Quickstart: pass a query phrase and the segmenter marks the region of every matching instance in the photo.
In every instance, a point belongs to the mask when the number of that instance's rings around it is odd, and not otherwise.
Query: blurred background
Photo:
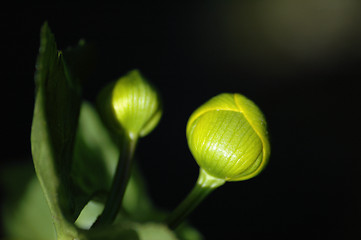
[[[359,239],[361,235],[361,175],[360,142],[361,18],[361,2],[357,0],[261,0],[257,1],[210,1],[206,3],[178,4],[155,1],[149,3],[90,6],[78,5],[34,5],[30,7],[2,8],[0,13],[2,70],[2,163],[13,163],[31,161],[30,132],[34,99],[33,77],[39,44],[40,26],[47,20],[54,34],[60,50],[76,45],[81,38],[92,44],[97,54],[97,61],[83,90],[84,98],[92,102],[100,88],[136,67],[160,89],[164,102],[164,116],[155,131],[140,142],[137,156],[152,199],[159,208],[170,211],[181,201],[194,185],[198,174],[198,168],[188,149],[185,136],[185,128],[189,115],[200,105],[220,92],[239,92],[249,97],[262,109],[268,121],[272,148],[270,163],[264,172],[255,178],[242,182],[228,183],[208,197],[190,216],[190,222],[208,239],[270,239],[274,237],[296,239],[326,239],[334,235],[344,239]]]

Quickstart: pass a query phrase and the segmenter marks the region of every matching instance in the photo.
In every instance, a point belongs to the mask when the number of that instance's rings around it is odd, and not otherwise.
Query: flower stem
[[[182,202],[178,206],[167,218],[166,223],[170,229],[176,229],[193,210],[214,190],[225,183],[225,180],[217,178],[210,176],[207,172],[202,169],[201,168],[197,182],[192,190]]]
[[[115,220],[116,216],[120,209],[126,188],[130,177],[134,154],[137,142],[137,138],[131,138],[126,133],[124,139],[123,146],[117,166],[114,178],[112,184],[111,189],[106,202],[102,213],[97,219],[93,225],[92,228],[100,226],[104,226],[109,225]]]

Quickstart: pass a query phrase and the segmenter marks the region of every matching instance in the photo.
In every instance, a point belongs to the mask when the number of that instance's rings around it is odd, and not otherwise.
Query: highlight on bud
[[[214,177],[230,181],[236,181],[245,180],[253,177],[260,173],[267,164],[270,153],[270,146],[268,136],[266,121],[261,111],[251,100],[240,94],[223,93],[214,97],[193,112],[188,121],[186,131],[189,148],[200,168]]]
[[[162,110],[160,96],[154,87],[142,76],[138,70],[132,70],[124,76],[106,86],[100,93],[97,100],[98,109],[107,125],[114,130],[119,132],[126,131],[131,138],[143,137],[150,133],[157,126],[162,114]]]

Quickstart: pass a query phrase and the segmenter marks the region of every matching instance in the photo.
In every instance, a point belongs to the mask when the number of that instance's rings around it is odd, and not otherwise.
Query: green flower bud
[[[188,122],[186,131],[189,148],[193,155],[199,166],[211,176],[229,181],[236,181],[245,180],[254,177],[264,169],[270,154],[270,146],[268,138],[267,125],[264,116],[258,107],[251,100],[237,93],[233,94],[225,93],[214,97],[197,109],[190,117]]]
[[[158,123],[162,115],[161,100],[155,88],[142,76],[138,70],[133,70],[126,75],[120,78],[116,81],[106,86],[100,93],[98,97],[98,107],[101,114],[107,125],[114,130],[119,132],[126,131],[131,138],[143,137],[152,131]]]

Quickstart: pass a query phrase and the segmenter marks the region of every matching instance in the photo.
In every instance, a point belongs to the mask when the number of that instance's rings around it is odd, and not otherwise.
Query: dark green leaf
[[[32,154],[36,172],[50,209],[56,229],[62,231],[70,226],[69,223],[73,222],[85,203],[84,199],[75,198],[73,192],[76,192],[71,183],[70,172],[73,154],[73,148],[80,106],[80,88],[78,83],[72,79],[68,72],[61,53],[57,49],[54,37],[46,23],[42,27],[41,33],[39,54],[37,60],[35,78],[36,88],[36,95],[31,136]]]

